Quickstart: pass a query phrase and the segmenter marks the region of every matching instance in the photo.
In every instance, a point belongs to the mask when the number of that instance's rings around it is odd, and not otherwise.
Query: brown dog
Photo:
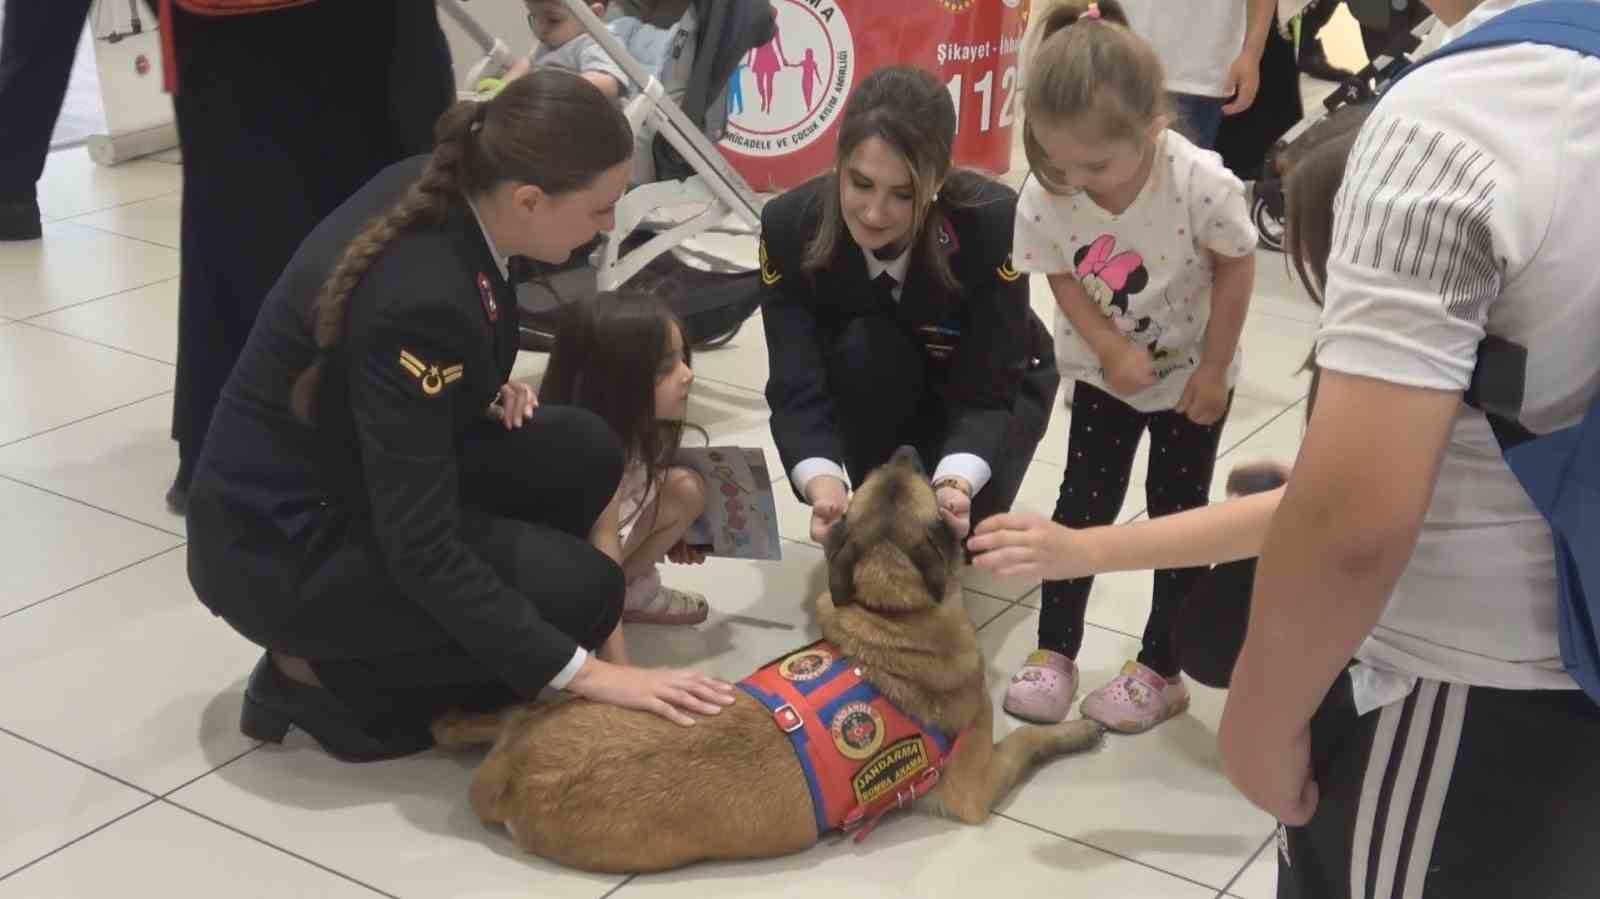
[[[579,699],[516,709],[499,716],[449,717],[433,728],[441,747],[495,743],[471,784],[470,803],[484,822],[504,824],[523,849],[570,867],[609,873],[666,870],[702,860],[774,857],[808,848],[821,836],[812,791],[794,745],[769,706],[741,690],[734,705],[688,729],[651,714]],[[1094,746],[1102,735],[1099,726],[1082,719],[1048,727],[1022,726],[996,745],[992,740],[993,706],[985,688],[984,663],[958,578],[959,542],[942,518],[915,451],[904,448],[866,480],[828,541],[829,589],[817,599],[817,617],[829,649],[903,713],[949,738],[964,733],[928,798],[938,809],[967,823],[979,824],[1031,766],[1046,758]],[[883,783],[910,771],[925,755],[907,739],[886,747],[869,739],[883,718],[852,703],[857,713],[831,731],[858,784],[879,796],[905,782]],[[806,681],[816,668],[790,665],[784,677]],[[787,657],[811,662],[814,649]]]

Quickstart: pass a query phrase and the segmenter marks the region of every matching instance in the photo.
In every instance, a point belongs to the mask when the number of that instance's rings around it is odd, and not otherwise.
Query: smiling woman
[[[774,438],[797,495],[813,507],[812,536],[819,542],[843,513],[851,488],[903,444],[914,445],[933,477],[944,512],[963,534],[971,522],[1010,507],[1048,420],[1058,384],[1048,333],[1029,308],[1028,280],[1014,269],[1010,257],[1016,197],[1010,189],[974,172],[950,171],[957,116],[946,89],[931,76],[913,68],[888,68],[866,77],[850,96],[840,124],[835,169],[771,202],[762,213],[763,318],[770,355],[769,401]]]

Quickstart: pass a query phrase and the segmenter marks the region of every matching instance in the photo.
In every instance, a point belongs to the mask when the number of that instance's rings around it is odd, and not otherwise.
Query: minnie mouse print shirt
[[[1150,352],[1158,379],[1151,387],[1132,395],[1119,395],[1107,385],[1099,358],[1058,307],[1054,327],[1057,361],[1063,377],[1085,381],[1144,412],[1166,411],[1175,406],[1200,358],[1210,317],[1213,282],[1212,252],[1237,259],[1253,252],[1258,238],[1249,214],[1244,185],[1223,164],[1219,155],[1201,149],[1170,129],[1157,142],[1155,163],[1141,193],[1123,213],[1114,216],[1097,205],[1086,193],[1052,194],[1031,176],[1024,185],[1019,200],[1014,239],[1014,266],[1020,271],[1047,275],[1072,274],[1119,333]],[[1236,379],[1242,353],[1236,351],[1227,371],[1230,389]]]

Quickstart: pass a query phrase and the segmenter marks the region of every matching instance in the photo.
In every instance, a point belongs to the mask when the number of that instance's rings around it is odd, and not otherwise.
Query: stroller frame
[[[1282,252],[1286,204],[1283,189],[1285,175],[1283,160],[1286,152],[1292,144],[1336,112],[1349,106],[1373,101],[1396,75],[1412,64],[1412,56],[1439,23],[1436,17],[1430,15],[1409,32],[1399,36],[1391,46],[1350,77],[1340,82],[1315,110],[1300,121],[1274,143],[1263,166],[1261,179],[1253,187],[1252,219],[1258,230],[1261,247]]]

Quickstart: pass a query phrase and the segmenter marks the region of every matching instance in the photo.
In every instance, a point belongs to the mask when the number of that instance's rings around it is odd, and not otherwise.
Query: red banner
[[[927,69],[947,85],[959,113],[954,162],[1000,175],[1009,169],[1013,122],[1020,111],[1019,52],[1032,0],[770,0],[778,16],[775,39],[748,54],[728,85],[729,127],[718,148],[758,192],[777,192],[796,185],[833,166],[837,125],[850,90],[872,71],[898,63]]]

